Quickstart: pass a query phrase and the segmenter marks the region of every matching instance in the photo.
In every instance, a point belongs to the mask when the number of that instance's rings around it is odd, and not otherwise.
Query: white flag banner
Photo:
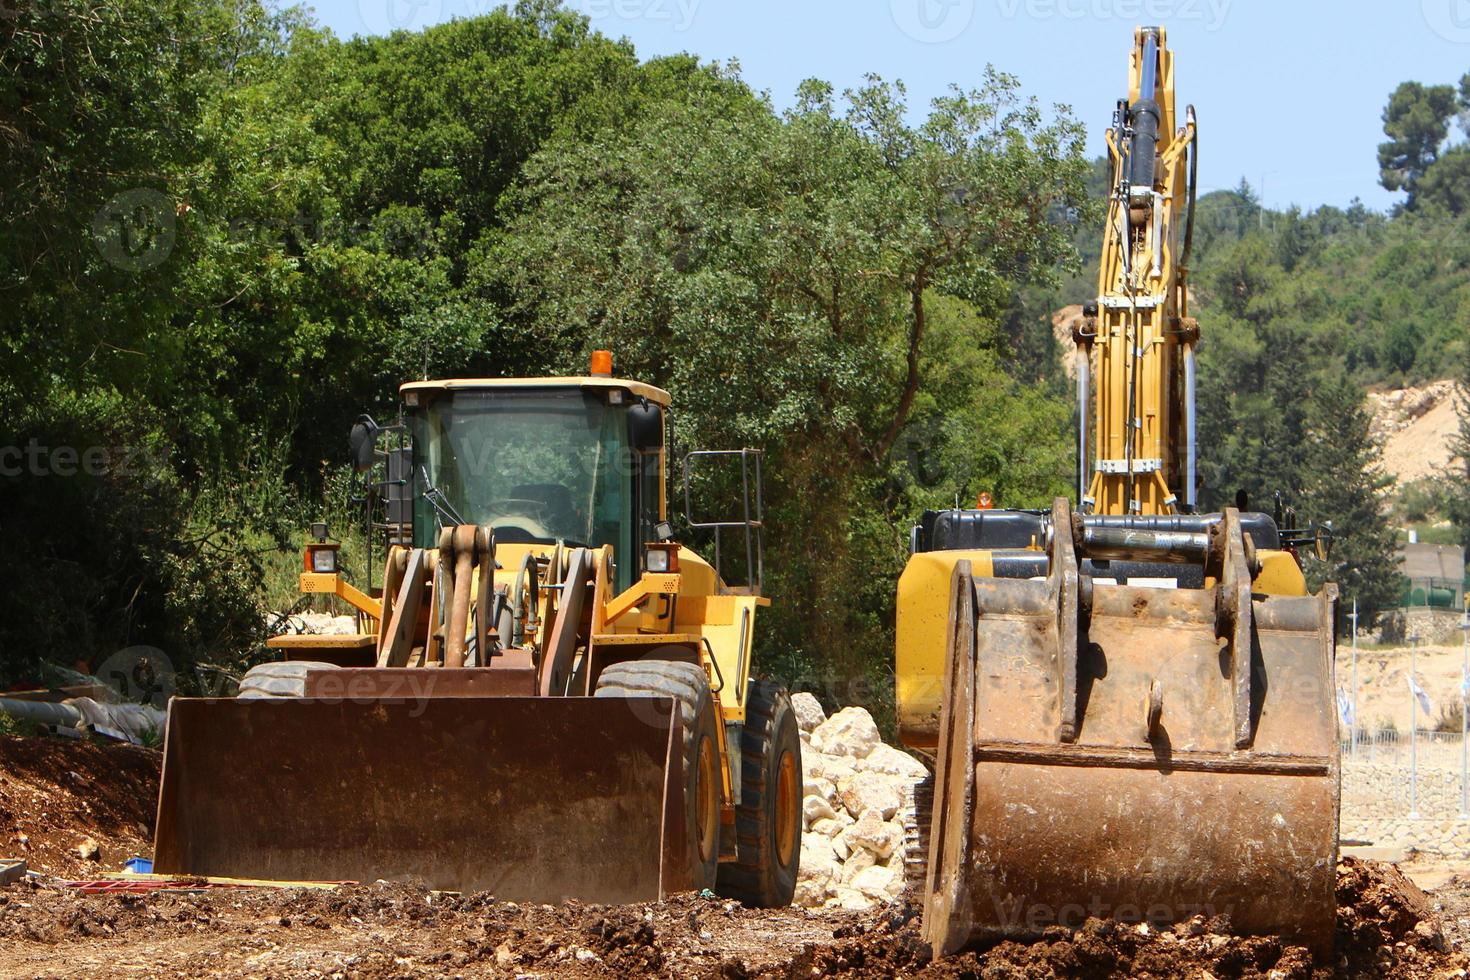
[[[1462,702],[1470,697],[1470,674],[1467,674],[1462,667],[1462,678],[1460,688],[1462,696]]]
[[[1407,679],[1408,685],[1412,693],[1417,700],[1423,712],[1427,715],[1433,715],[1434,711],[1432,701],[1424,690],[1412,675],[1407,675]]]
[[[1346,691],[1339,687],[1337,691],[1337,702],[1341,723],[1344,727],[1351,728],[1355,726],[1355,712],[1354,707]]]

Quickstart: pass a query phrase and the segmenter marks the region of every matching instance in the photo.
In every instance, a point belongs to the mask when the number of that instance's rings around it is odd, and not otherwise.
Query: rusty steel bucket
[[[1225,915],[1237,933],[1279,935],[1326,953],[1333,947],[1338,836],[1339,763],[1332,667],[1335,589],[1314,597],[1254,597],[1237,513],[1223,518],[1225,554],[1217,588],[1171,590],[1092,584],[1080,576],[1070,534],[1055,533],[1047,580],[975,578],[967,561],[954,573],[941,731],[924,895],[924,935],[938,956],[994,939],[1034,937],[1050,926],[1079,927],[1089,916],[1164,926],[1200,915]],[[1064,502],[1058,502],[1052,526],[1072,527]]]
[[[174,699],[170,704],[154,856],[155,872],[271,880],[353,881],[408,880],[441,890],[490,892],[505,900],[555,902],[571,898],[600,903],[646,902],[688,888],[680,720],[670,699],[620,699],[450,696],[415,699],[307,698],[250,700]]]

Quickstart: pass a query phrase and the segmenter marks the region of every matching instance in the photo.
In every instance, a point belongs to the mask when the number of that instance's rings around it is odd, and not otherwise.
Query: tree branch
[[[927,271],[917,272],[910,287],[911,318],[907,357],[907,373],[901,396],[888,429],[878,443],[872,448],[871,457],[874,462],[881,462],[893,446],[906,423],[917,393],[919,382],[919,363],[920,349],[926,326],[926,317],[923,296],[927,283]]]

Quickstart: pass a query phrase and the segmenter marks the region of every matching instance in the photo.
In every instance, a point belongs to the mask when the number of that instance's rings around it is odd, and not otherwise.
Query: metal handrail
[[[743,531],[747,578],[746,588],[752,595],[761,595],[763,584],[763,534],[764,526],[762,450],[745,448],[737,450],[698,450],[690,452],[684,456],[683,479],[686,517],[691,528],[713,531],[715,551],[714,565],[717,576],[724,582],[722,563],[722,529],[738,528]],[[738,457],[741,462],[742,519],[727,521],[699,521],[695,519],[692,502],[691,477],[693,460],[707,457]],[[752,481],[754,485],[754,505],[752,509]]]

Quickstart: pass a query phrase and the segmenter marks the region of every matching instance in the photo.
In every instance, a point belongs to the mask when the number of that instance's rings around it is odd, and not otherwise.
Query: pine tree
[[[1307,561],[1306,566],[1314,588],[1323,581],[1336,581],[1345,602],[1357,601],[1364,624],[1373,625],[1381,613],[1398,605],[1405,580],[1400,572],[1395,533],[1384,510],[1384,493],[1396,482],[1381,468],[1381,448],[1370,434],[1371,419],[1362,390],[1338,372],[1319,377],[1306,402],[1308,438],[1300,453],[1303,490],[1302,510],[1315,522],[1332,521],[1336,542],[1328,562]]]
[[[1454,457],[1446,475],[1448,479],[1447,495],[1450,502],[1450,517],[1460,532],[1462,545],[1470,558],[1470,356],[1461,359],[1460,375],[1456,380],[1456,407],[1459,419],[1458,433],[1453,439],[1451,445]]]

